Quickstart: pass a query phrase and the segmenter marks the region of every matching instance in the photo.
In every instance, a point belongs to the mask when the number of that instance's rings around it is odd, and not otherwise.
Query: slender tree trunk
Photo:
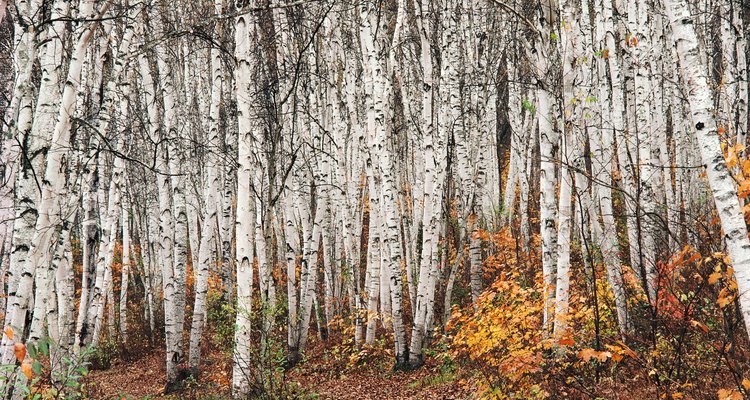
[[[235,71],[235,92],[237,103],[239,135],[238,148],[237,192],[236,231],[236,270],[237,288],[235,341],[233,358],[232,391],[234,397],[243,398],[249,395],[250,388],[251,368],[250,318],[252,297],[253,267],[253,236],[254,216],[251,208],[252,194],[250,186],[252,177],[252,141],[255,135],[250,106],[251,79],[254,63],[250,50],[253,45],[250,39],[254,37],[255,23],[253,14],[245,14],[237,17],[235,21],[235,56],[237,60]]]
[[[23,76],[19,76],[16,87],[22,95],[17,120],[16,134],[20,141],[18,150],[20,163],[15,184],[15,219],[13,223],[13,242],[8,273],[8,298],[5,311],[5,325],[18,329],[12,323],[14,316],[21,312],[25,315],[29,300],[30,289],[33,285],[35,271],[24,269],[33,267],[31,260],[32,241],[39,213],[40,189],[37,183],[37,174],[45,169],[45,152],[49,147],[49,133],[54,129],[56,112],[60,99],[60,72],[57,66],[62,64],[63,38],[58,32],[64,32],[64,23],[59,21],[47,25],[47,29],[38,40],[33,30],[23,34],[25,29],[19,24],[15,31],[24,36],[19,39],[19,45],[16,50],[17,60],[24,65]],[[32,115],[33,92],[30,79],[35,62],[37,42],[39,42],[39,62],[41,70],[41,78],[36,104]],[[52,6],[52,16],[61,19],[67,15],[68,3],[64,1],[55,1]],[[27,5],[27,15],[34,15],[41,6],[41,2],[32,2]],[[12,342],[6,341],[2,347],[12,346]],[[23,11],[24,3],[19,3],[19,11]],[[27,23],[34,25],[34,21],[30,19]],[[28,292],[20,292],[22,288]]]
[[[707,78],[708,70],[702,60],[700,46],[691,15],[686,2],[682,0],[666,0],[665,4],[673,35],[673,40],[676,44],[682,78],[686,83],[691,116],[705,169],[720,219],[725,241],[737,281],[740,307],[747,332],[750,332],[750,244],[742,211],[740,207],[734,182],[726,166],[721,149],[713,107],[713,97]]]
[[[430,36],[432,31],[430,24],[431,15],[428,2],[422,1],[419,5],[418,28],[420,32],[421,51],[420,58],[423,71],[422,94],[422,121],[424,165],[424,191],[422,223],[423,228],[422,245],[414,319],[409,350],[409,363],[413,368],[423,365],[422,347],[428,332],[434,305],[435,287],[438,275],[439,257],[438,248],[441,228],[445,173],[447,166],[447,140],[449,127],[453,120],[449,112],[448,103],[449,87],[455,88],[455,74],[441,73],[440,92],[440,100],[437,105],[438,112],[434,112],[433,95],[434,91],[433,62]],[[444,29],[445,37],[441,38],[441,46],[445,46],[453,40],[451,25]],[[446,80],[453,79],[452,85],[441,80],[444,76]],[[444,62],[442,67],[446,69],[451,68]],[[438,123],[436,128],[434,122],[436,117]],[[448,18],[445,23],[451,23]]]
[[[65,183],[63,163],[67,156],[70,145],[71,116],[74,111],[84,54],[98,24],[92,23],[78,35],[70,60],[65,88],[61,96],[57,118],[51,138],[51,144],[48,152],[38,216],[31,242],[31,255],[24,265],[26,279],[20,281],[14,302],[13,314],[8,316],[10,325],[17,334],[15,338],[19,341],[23,340],[23,334],[26,323],[26,313],[30,306],[30,302],[27,296],[32,292],[32,272],[49,264],[53,255],[54,246],[58,241],[58,227],[62,224],[59,208]],[[15,356],[13,350],[13,340],[4,340],[2,350],[2,365],[11,364]],[[94,6],[92,1],[84,1],[79,11],[82,16],[94,17]],[[103,14],[109,6],[109,2],[102,6],[101,13]]]
[[[125,204],[122,209],[122,265],[119,304],[119,323],[120,341],[125,344],[128,342],[128,325],[127,321],[128,297],[128,293],[130,273],[130,209],[127,202],[127,194],[125,194]]]

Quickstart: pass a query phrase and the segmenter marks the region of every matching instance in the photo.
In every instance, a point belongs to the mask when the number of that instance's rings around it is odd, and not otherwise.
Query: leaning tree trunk
[[[56,67],[61,64],[63,49],[62,36],[56,33],[64,31],[65,24],[61,21],[67,15],[68,3],[63,1],[55,1],[52,8],[52,18],[58,18],[57,22],[49,24],[46,31],[37,39],[34,31],[26,32],[23,45],[19,44],[16,53],[19,57],[20,67],[26,64],[22,77],[18,75],[15,96],[22,96],[18,102],[19,112],[16,128],[16,136],[20,142],[18,149],[20,165],[18,169],[15,184],[15,219],[13,223],[13,237],[7,281],[8,281],[7,300],[5,311],[5,326],[10,325],[18,307],[27,307],[29,293],[20,292],[21,287],[32,287],[35,271],[23,269],[32,266],[30,262],[33,235],[39,211],[40,192],[37,183],[37,171],[43,171],[45,164],[45,150],[49,145],[49,133],[54,129],[56,112],[60,98],[60,69]],[[39,41],[39,61],[41,72],[41,79],[35,107],[32,116],[33,88],[30,83],[36,56],[37,41]],[[35,2],[27,6],[30,16],[38,12],[41,4]],[[19,33],[25,31],[20,25],[15,28]],[[12,346],[12,341],[6,341],[2,346]],[[20,12],[24,11],[22,4],[18,4]],[[26,84],[21,84],[19,80],[26,80]]]
[[[85,51],[99,23],[94,22],[80,32],[70,59],[65,88],[62,94],[55,125],[52,133],[42,187],[42,193],[38,216],[31,244],[31,254],[24,267],[24,271],[35,271],[49,264],[53,255],[54,246],[58,241],[58,227],[61,223],[59,208],[65,183],[64,174],[64,166],[70,145],[71,133],[71,116],[74,112],[80,77]],[[18,287],[18,294],[23,294],[23,297],[17,296],[13,314],[8,316],[11,326],[16,333],[14,339],[19,342],[23,340],[23,333],[26,326],[26,313],[30,304],[28,296],[32,293],[32,279],[24,279]],[[3,342],[2,355],[2,365],[14,364],[15,355],[13,349],[13,340]],[[94,13],[94,1],[87,0],[81,4],[80,14],[91,18]],[[103,14],[112,2],[107,2],[102,6],[101,13]]]
[[[738,288],[740,307],[747,332],[750,333],[750,245],[743,213],[739,203],[734,180],[727,168],[721,148],[713,105],[713,96],[708,78],[708,69],[702,60],[702,50],[686,0],[664,0],[677,49],[682,74],[682,81],[686,86],[691,116],[707,177],[719,215],[723,232]]]

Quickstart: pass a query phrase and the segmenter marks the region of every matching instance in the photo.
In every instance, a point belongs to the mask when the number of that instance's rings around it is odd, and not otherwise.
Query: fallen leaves
[[[743,395],[738,391],[734,389],[720,389],[717,394],[718,394],[718,399],[721,400],[743,400]]]
[[[735,297],[731,291],[726,288],[723,288],[719,294],[719,296],[717,300],[717,304],[721,307],[719,308],[723,308],[725,307],[733,302]]]
[[[707,333],[709,332],[709,328],[704,324],[696,320],[691,320],[690,323],[693,327],[699,328],[701,330],[705,333]]]

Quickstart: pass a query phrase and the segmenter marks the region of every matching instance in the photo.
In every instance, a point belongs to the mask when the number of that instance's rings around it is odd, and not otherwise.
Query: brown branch
[[[499,0],[491,0],[489,1],[497,5],[516,16],[530,28],[534,33],[539,34],[538,30],[533,23],[521,14],[513,7]]]

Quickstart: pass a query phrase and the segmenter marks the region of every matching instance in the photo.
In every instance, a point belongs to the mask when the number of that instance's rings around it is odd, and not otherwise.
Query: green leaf
[[[35,360],[32,365],[32,370],[35,374],[40,375],[41,375],[42,371],[42,365],[39,361]]]
[[[43,355],[48,356],[49,354],[49,344],[47,340],[45,339],[41,339],[38,344],[39,350]]]
[[[33,344],[30,343],[26,345],[27,351],[30,357],[34,359],[37,358],[37,347]]]
[[[533,114],[536,112],[535,107],[529,100],[525,99],[522,102],[522,107]]]

